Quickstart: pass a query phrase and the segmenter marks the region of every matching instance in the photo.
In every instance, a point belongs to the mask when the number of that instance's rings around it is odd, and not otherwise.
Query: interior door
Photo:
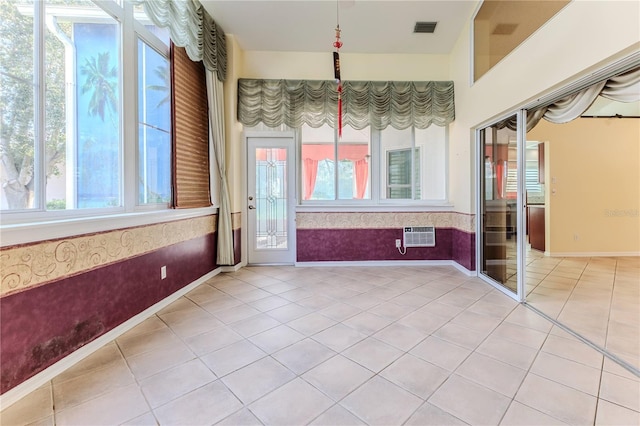
[[[478,131],[479,174],[478,203],[479,208],[478,221],[478,270],[481,277],[512,297],[520,301],[524,301],[524,238],[526,234],[524,217],[524,145],[523,132],[519,130],[519,125],[524,122],[523,111],[515,115]]]
[[[248,154],[247,218],[248,222],[248,264],[295,264],[295,206],[296,202],[295,181],[295,168],[294,137],[251,137],[247,138]]]

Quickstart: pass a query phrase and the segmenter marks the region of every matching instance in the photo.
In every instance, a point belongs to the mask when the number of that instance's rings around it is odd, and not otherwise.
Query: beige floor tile
[[[218,377],[222,377],[228,374],[267,356],[265,352],[246,340],[242,340],[213,352],[200,358]]]
[[[190,349],[198,356],[202,356],[237,342],[243,339],[241,335],[232,330],[231,327],[223,326],[215,329],[209,332],[205,333],[185,339],[185,342]]]
[[[541,347],[546,338],[547,334],[536,330],[508,323],[503,323],[490,335],[500,338],[512,341],[537,350]]]
[[[52,382],[57,383],[65,381],[83,375],[92,370],[100,368],[104,368],[109,365],[122,363],[124,360],[123,356],[115,342],[111,342],[97,350],[53,379]],[[167,326],[158,319],[165,328]],[[153,321],[148,324],[156,323]],[[153,318],[158,318],[154,316]]]
[[[162,328],[143,334],[118,338],[116,341],[124,356],[128,358],[133,356],[164,349],[171,347],[181,343],[180,339],[175,334],[169,327],[165,328]]]
[[[453,323],[448,323],[437,330],[433,335],[434,336],[460,346],[473,350],[486,338],[490,331],[479,332]]]
[[[476,349],[477,352],[486,355],[503,362],[516,367],[527,370],[533,362],[538,352],[538,351],[529,347],[491,335]]]
[[[272,294],[263,290],[254,288],[254,289],[236,294],[234,294],[234,297],[246,303],[253,302],[267,297],[271,297]]]
[[[195,359],[173,368],[157,374],[141,381],[140,386],[150,406],[155,408],[216,380],[216,376],[199,359]]]
[[[193,391],[154,410],[154,413],[161,425],[211,425],[227,417],[242,408],[242,403],[229,390],[220,380],[214,382]]]
[[[381,376],[419,397],[426,400],[447,378],[450,372],[420,359],[409,354],[406,354],[379,373]]]
[[[347,348],[364,339],[367,337],[365,334],[361,333],[354,329],[343,324],[339,323],[314,335],[312,338],[320,343],[325,345],[336,352],[340,352]]]
[[[305,338],[306,337],[302,334],[285,325],[280,325],[253,336],[248,339],[250,341],[268,354],[272,354]]]
[[[420,309],[409,314],[398,321],[397,324],[398,324],[413,328],[423,333],[430,334],[436,331],[450,320],[449,318],[440,316]]]
[[[640,378],[631,379],[606,372],[602,373],[599,397],[612,403],[620,405],[635,411],[640,411]]]
[[[189,318],[183,321],[179,321],[174,323],[170,326],[174,333],[183,339],[187,338],[211,331],[225,324],[210,314],[204,314],[199,316]]]
[[[343,324],[353,328],[364,334],[369,335],[373,334],[390,324],[393,320],[366,312],[362,312],[344,321]]]
[[[448,305],[435,301],[426,305],[419,309],[420,312],[425,312],[430,314],[434,314],[442,318],[451,319],[463,312],[463,308],[456,307]]]
[[[509,315],[515,307],[515,301],[513,305],[492,303],[483,298],[468,308],[468,311],[475,313],[494,317],[499,319],[503,319]],[[500,296],[507,298],[506,294]]]
[[[402,325],[398,323],[394,323],[381,330],[372,336],[373,337],[404,351],[408,351],[428,336],[428,334],[413,328]]]
[[[451,323],[459,325],[473,330],[478,332],[487,334],[497,327],[501,321],[496,318],[478,314],[468,311],[464,311],[451,320]]]
[[[563,358],[544,352],[540,352],[531,367],[530,372],[562,384],[591,395],[597,396],[600,383],[601,370],[594,368]]]
[[[363,311],[362,310],[354,306],[343,303],[336,303],[318,312],[319,313],[332,319],[340,322],[345,320]]]
[[[3,410],[0,413],[0,424],[16,426],[34,423],[41,421],[46,422],[54,413],[54,403],[52,395],[52,388],[50,382],[27,395],[13,404],[7,407],[2,406]]]
[[[468,425],[466,423],[443,410],[427,402],[426,402],[417,410],[405,424],[408,426],[455,426]]]
[[[229,308],[217,311],[214,314],[219,320],[226,324],[230,324],[239,321],[252,317],[261,313],[260,311],[250,306],[245,304],[234,306]]]
[[[122,335],[121,338],[126,338],[144,334],[164,328],[168,328],[167,324],[160,319],[157,315],[153,315],[145,320]],[[178,304],[181,299],[180,299],[172,304]],[[112,343],[104,346],[114,345]],[[192,305],[189,301],[188,303]]]
[[[284,306],[291,302],[279,296],[272,295],[268,297],[260,299],[256,301],[250,302],[248,304],[253,307],[263,312],[264,312]]]
[[[151,410],[136,383],[123,388],[117,389],[85,402],[56,412],[55,416],[56,424],[71,425],[108,425],[119,424],[135,418]]]
[[[419,398],[402,389],[396,385],[378,376],[376,376],[368,381],[363,385],[343,399],[340,404],[370,425],[382,425],[401,424],[409,418],[422,403],[423,401]]]
[[[314,312],[310,314],[291,321],[287,323],[288,326],[301,333],[310,336],[326,329],[336,324],[337,322],[327,317]]]
[[[455,372],[457,374],[485,387],[500,393],[510,398],[514,396],[521,384],[526,374],[526,371],[478,353],[472,353]]]
[[[230,327],[239,334],[245,337],[250,337],[280,325],[281,323],[266,314],[262,313],[240,321],[230,324]]]
[[[235,413],[216,424],[216,426],[262,426],[262,422],[259,421],[249,410],[245,408]]]
[[[592,396],[563,385],[533,374],[528,374],[525,379],[520,389],[516,395],[515,400],[521,403],[567,423],[572,424],[592,424],[595,419],[595,412],[597,399]]]
[[[265,424],[284,424],[299,425],[306,424],[333,405],[333,401],[318,390],[302,379],[297,378],[274,391],[254,403],[249,407],[256,417]]]
[[[428,402],[464,421],[471,424],[497,424],[509,406],[510,399],[500,394],[489,389],[474,383],[453,373],[448,379],[429,399]]]
[[[343,407],[339,405],[334,405],[315,419],[310,425],[319,426],[359,426],[366,425],[363,420],[359,419]]]
[[[377,373],[389,365],[403,354],[402,351],[392,346],[373,338],[366,338],[342,352],[343,355],[372,371]]]
[[[147,412],[147,413],[123,423],[122,426],[157,426],[158,423],[157,420],[152,412]]]
[[[567,424],[550,416],[520,403],[514,400],[509,407],[505,415],[499,425],[506,426],[530,426],[553,425],[565,425]]]
[[[424,340],[410,351],[410,353],[428,362],[450,371],[454,371],[470,354],[471,350],[467,349],[433,336]]]
[[[519,305],[506,317],[504,321],[509,323],[518,325],[540,331],[546,333],[550,330],[553,324],[530,309],[522,305]]]
[[[302,378],[336,401],[338,401],[372,377],[374,373],[358,364],[341,355],[337,355],[305,373]]]
[[[390,302],[386,302],[376,306],[367,311],[371,313],[388,319],[392,321],[395,321],[411,313],[414,309],[411,307],[403,306],[392,301]]]
[[[281,307],[270,310],[266,312],[268,315],[283,323],[289,322],[293,320],[307,315],[313,311],[311,309],[298,305],[294,303],[290,303]]]
[[[98,396],[116,389],[125,387],[135,382],[135,378],[122,358],[120,361],[107,364],[102,368],[98,368],[91,370],[84,374],[65,381],[57,381],[53,383],[53,388],[54,402],[57,409],[64,409],[81,403]]]
[[[312,295],[311,297],[305,298],[298,301],[297,300],[297,304],[310,309],[315,310],[321,309],[330,306],[336,301],[326,296],[320,295]]]
[[[591,367],[600,369],[602,367],[603,359],[603,355],[579,340],[572,338],[569,339],[553,335],[549,335],[541,349],[544,352],[552,354],[560,357],[587,365]]]
[[[605,400],[599,399],[598,404],[595,425],[619,425],[621,426],[636,425],[640,424],[640,413],[637,411],[631,410],[625,407],[611,403]]]
[[[295,378],[295,374],[270,357],[266,357],[254,363],[240,369],[220,379],[245,405],[252,402]]]
[[[169,346],[153,351],[130,357],[127,360],[129,367],[138,381],[157,373],[181,364],[196,357],[192,351],[182,342],[178,341],[173,346]]]
[[[300,375],[319,364],[336,355],[336,353],[323,345],[311,339],[305,339],[275,353],[272,356],[285,366],[298,375]]]

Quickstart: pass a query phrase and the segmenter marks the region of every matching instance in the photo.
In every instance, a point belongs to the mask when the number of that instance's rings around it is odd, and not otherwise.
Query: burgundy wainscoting
[[[452,229],[452,260],[453,260],[468,270],[475,271],[476,267],[476,256],[475,237],[475,233],[470,233],[456,229]]]
[[[297,261],[302,262],[329,261],[364,261],[387,260],[451,260],[451,229],[436,229],[436,247],[408,247],[405,255],[400,254],[395,245],[395,240],[403,238],[402,229],[297,229]]]
[[[4,297],[0,301],[0,357],[2,361],[0,369],[0,394],[7,391],[93,340],[206,274],[216,269],[216,237],[213,233],[208,235],[166,247],[156,251],[125,260]],[[167,265],[167,277],[164,281],[160,279],[160,267]]]
[[[453,260],[470,270],[475,270],[475,235],[454,229],[446,228],[436,228],[436,247],[408,247],[405,255],[400,254],[395,245],[395,240],[403,238],[402,229],[297,229],[297,262],[341,261],[412,260]]]
[[[242,244],[241,246],[242,242],[241,228],[240,228],[233,230],[233,235],[234,257],[234,265],[238,265],[241,261],[242,251],[241,252]]]

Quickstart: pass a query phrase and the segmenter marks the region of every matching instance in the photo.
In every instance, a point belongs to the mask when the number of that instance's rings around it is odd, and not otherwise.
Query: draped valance
[[[619,75],[608,78],[562,98],[549,105],[527,112],[527,131],[533,129],[541,119],[558,124],[566,123],[579,117],[591,106],[598,96],[623,103],[640,102],[640,67],[638,67]],[[506,127],[512,130],[516,130],[517,124],[515,117],[510,117],[497,125],[498,129]]]
[[[343,124],[360,130],[368,126],[379,131],[390,125],[397,129],[405,129],[412,126],[423,130],[431,125],[446,126],[454,120],[454,86],[452,81],[401,82],[397,81],[343,81],[342,99],[343,103]],[[284,124],[293,128],[298,128],[305,124],[315,128],[327,124],[335,128],[337,119],[337,83],[332,80],[292,80],[240,79],[238,83],[238,121],[247,126],[255,126],[261,122],[270,127],[276,127]]]
[[[226,37],[224,32],[197,0],[186,0],[182,1],[168,0],[131,0],[135,4],[142,4],[147,15],[156,26],[169,29],[171,39],[175,45],[185,48],[190,59],[195,62],[202,60],[208,70],[215,72],[219,81],[224,81],[226,77],[227,60],[226,43]]]

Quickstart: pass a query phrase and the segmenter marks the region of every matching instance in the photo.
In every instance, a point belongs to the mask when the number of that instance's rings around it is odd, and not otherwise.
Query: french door
[[[477,269],[479,276],[518,301],[524,301],[525,242],[526,238],[524,176],[524,152],[526,132],[522,123],[525,123],[526,111],[520,111],[516,114],[477,131],[478,172],[478,216]]]
[[[248,152],[247,194],[248,264],[295,264],[295,207],[296,203],[294,137],[248,137],[247,142]]]

